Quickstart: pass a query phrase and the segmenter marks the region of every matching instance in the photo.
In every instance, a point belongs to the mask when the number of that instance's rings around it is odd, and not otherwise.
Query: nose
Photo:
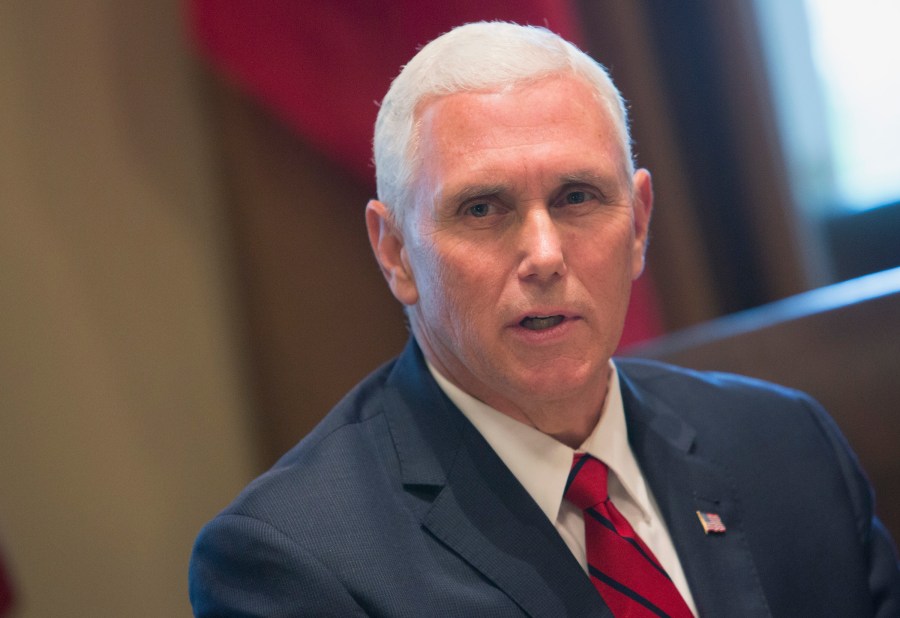
[[[567,270],[564,255],[562,238],[556,222],[546,208],[535,208],[526,212],[520,225],[519,236],[521,259],[519,266],[519,278],[543,282],[565,274]]]

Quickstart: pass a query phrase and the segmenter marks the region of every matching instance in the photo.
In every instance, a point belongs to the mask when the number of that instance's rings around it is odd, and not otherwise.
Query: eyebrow
[[[557,177],[557,183],[559,187],[570,185],[587,184],[595,187],[605,196],[614,192],[609,190],[614,188],[618,180],[615,176],[603,175],[589,169],[583,169],[563,174]],[[496,196],[511,192],[512,188],[507,184],[500,183],[490,184],[479,184],[467,185],[444,198],[439,199],[441,203],[454,204],[460,204],[475,199]]]
[[[476,198],[494,196],[509,192],[511,188],[507,185],[498,183],[496,184],[485,184],[467,185],[449,196],[445,199],[441,199],[440,202],[455,204],[460,204]]]
[[[558,177],[558,181],[560,185],[581,184],[588,184],[600,187],[604,187],[616,183],[618,179],[613,176],[599,174],[594,171],[585,169],[565,174]]]

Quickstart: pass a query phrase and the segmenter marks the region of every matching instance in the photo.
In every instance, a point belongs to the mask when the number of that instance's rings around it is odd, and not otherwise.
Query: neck
[[[605,404],[608,388],[605,384],[598,394],[585,398],[555,402],[545,402],[527,407],[509,408],[496,408],[501,412],[517,420],[533,427],[573,449],[579,448],[593,431],[600,419]]]
[[[475,378],[474,374],[458,364],[449,366],[442,362],[425,340],[419,337],[413,321],[413,329],[423,354],[431,366],[443,377],[461,391],[517,421],[526,424],[576,450],[594,430],[605,406],[611,373],[608,362],[600,365],[598,373],[585,378],[582,384],[561,394],[548,392],[499,379],[489,383],[482,379]]]

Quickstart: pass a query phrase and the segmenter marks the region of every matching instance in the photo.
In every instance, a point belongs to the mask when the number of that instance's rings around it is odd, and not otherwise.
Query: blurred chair
[[[900,543],[900,267],[813,291],[686,329],[622,351],[625,355],[656,359],[687,367],[731,372],[757,377],[807,392],[823,404],[839,425],[858,455],[875,488],[878,513],[896,540]]]

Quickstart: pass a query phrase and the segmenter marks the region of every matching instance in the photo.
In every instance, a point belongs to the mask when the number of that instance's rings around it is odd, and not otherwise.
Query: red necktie
[[[588,570],[592,582],[616,618],[635,617],[660,617],[683,618],[692,617],[692,613],[661,565],[609,499],[607,491],[607,465],[588,455],[576,454],[566,487],[565,499],[584,511],[586,547]]]

